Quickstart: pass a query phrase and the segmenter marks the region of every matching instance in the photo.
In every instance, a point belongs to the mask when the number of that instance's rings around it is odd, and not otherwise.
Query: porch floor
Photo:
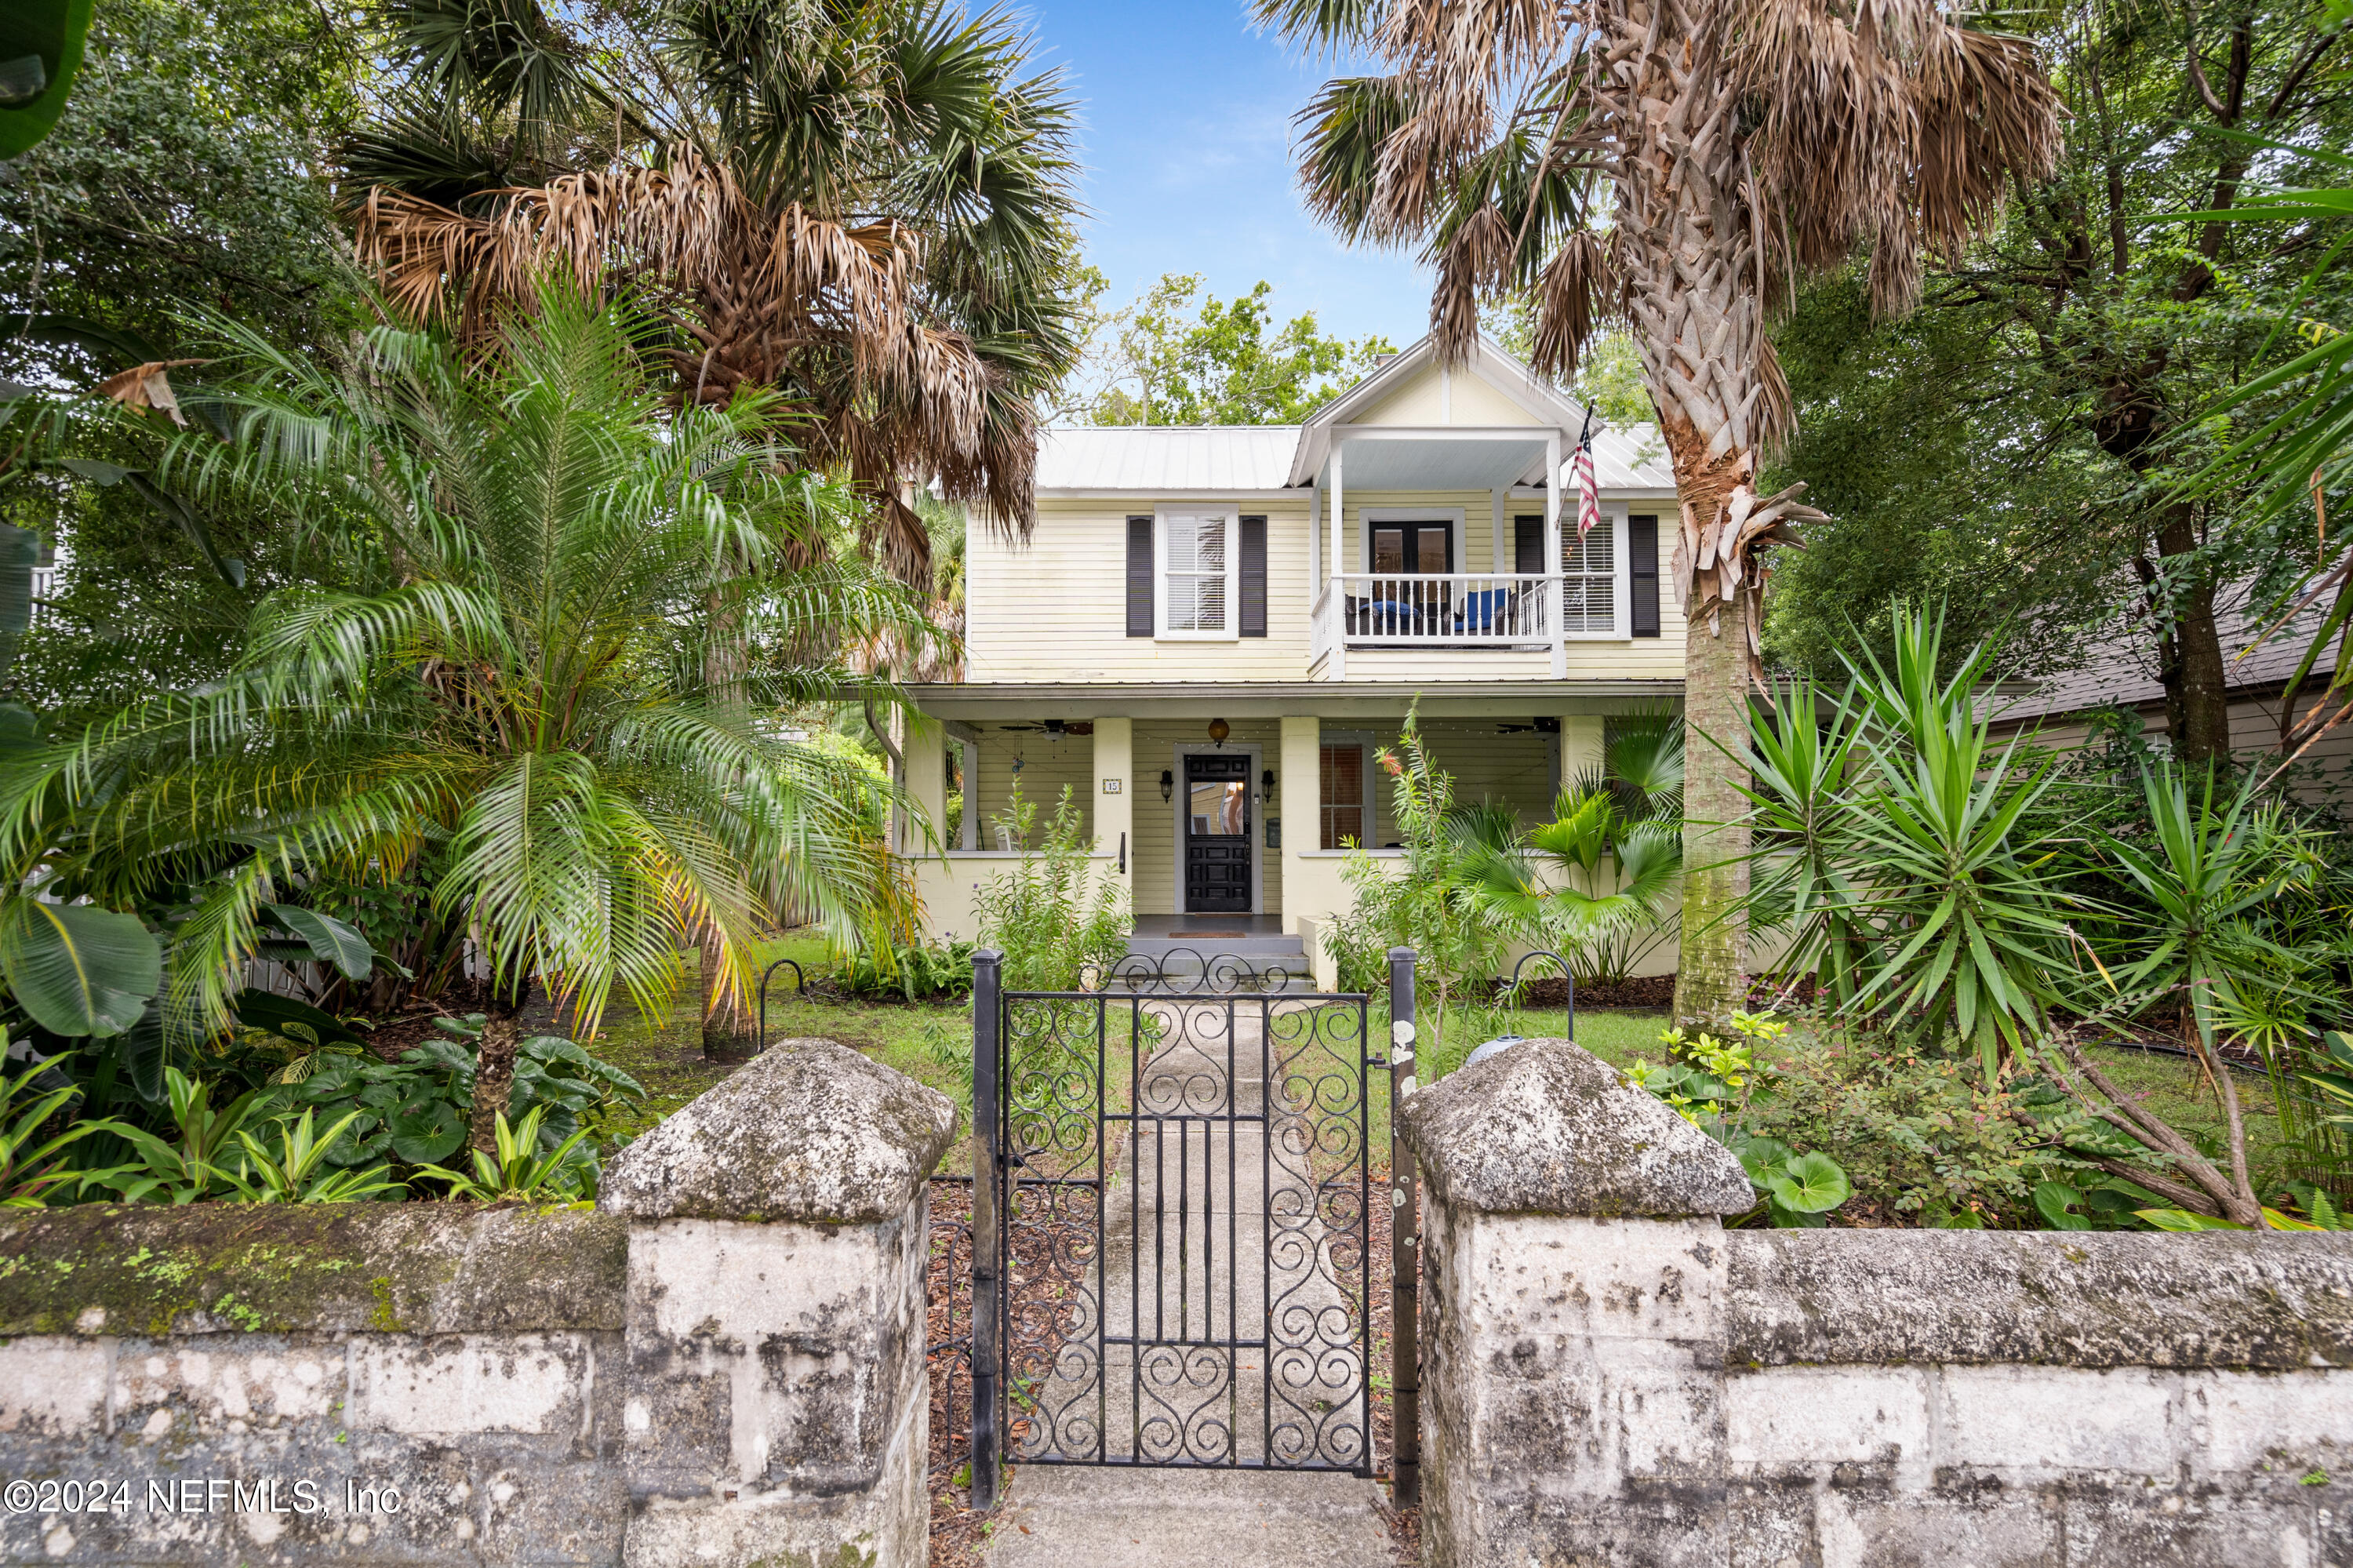
[[[1197,937],[1227,938],[1255,936],[1282,936],[1283,922],[1281,916],[1239,913],[1193,913],[1189,914],[1136,914],[1133,918],[1133,934],[1139,937],[1156,938]]]

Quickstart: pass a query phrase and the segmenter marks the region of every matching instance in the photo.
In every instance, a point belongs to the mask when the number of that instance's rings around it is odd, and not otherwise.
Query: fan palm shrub
[[[446,334],[385,325],[360,336],[343,363],[317,365],[225,322],[227,444],[192,434],[170,459],[192,492],[267,499],[339,556],[351,588],[288,587],[261,600],[230,676],[193,691],[160,694],[84,732],[0,760],[0,856],[111,906],[169,903],[165,987],[174,1024],[191,1034],[220,1030],[275,890],[317,869],[348,879],[391,878],[429,845],[439,851],[432,906],[470,931],[499,998],[483,1032],[471,1132],[489,1150],[512,1080],[522,994],[536,981],[590,1030],[617,987],[648,1011],[663,1006],[681,978],[681,944],[714,943],[730,989],[743,991],[754,933],[786,906],[812,911],[843,941],[904,931],[913,911],[876,835],[873,777],[779,737],[757,713],[834,689],[847,676],[823,652],[879,626],[916,624],[908,599],[890,579],[820,547],[844,523],[845,494],[806,471],[780,433],[778,398],[758,393],[670,414],[637,346],[645,319],[549,285],[531,311],[503,317],[491,353],[468,353]],[[706,674],[704,595],[740,574],[757,587],[738,596],[748,656],[731,692],[715,695]]]
[[[1689,804],[1694,863],[1685,875],[1677,1015],[1715,1021],[1743,1003],[1746,692],[1757,664],[1767,547],[1791,540],[1791,524],[1817,517],[1794,487],[1760,494],[1759,466],[1791,433],[1792,400],[1767,330],[1801,280],[1865,257],[1873,313],[1898,315],[1917,301],[1923,249],[1949,259],[1998,217],[2006,190],[2033,186],[2052,170],[2061,141],[2058,101],[2027,42],[1964,26],[1964,13],[1932,4],[1852,7],[1815,0],[1557,0],[1466,6],[1436,0],[1258,0],[1260,17],[1298,40],[1377,61],[1383,73],[1332,79],[1301,115],[1301,176],[1313,209],[1352,242],[1419,248],[1436,273],[1430,323],[1444,358],[1459,365],[1474,341],[1482,302],[1533,298],[1535,369],[1568,380],[1592,332],[1612,322],[1630,328],[1683,502],[1673,570],[1687,618],[1686,722],[1727,744],[1693,751]]]
[[[1472,834],[1470,874],[1481,896],[1525,940],[1559,948],[1579,985],[1620,983],[1669,934],[1662,923],[1670,916],[1683,868],[1682,795],[1683,747],[1681,723],[1670,713],[1632,715],[1609,733],[1601,766],[1569,783],[1555,800],[1554,819],[1521,836],[1507,812],[1497,832]]]

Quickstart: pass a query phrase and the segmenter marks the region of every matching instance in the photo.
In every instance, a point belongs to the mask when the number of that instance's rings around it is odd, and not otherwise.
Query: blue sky
[[[1108,303],[1124,304],[1166,272],[1199,272],[1218,298],[1231,298],[1263,279],[1272,284],[1277,321],[1313,310],[1324,331],[1352,337],[1380,332],[1402,347],[1427,329],[1429,283],[1408,254],[1346,249],[1306,216],[1296,193],[1290,157],[1290,120],[1332,70],[1255,28],[1240,0],[1031,0],[1020,7],[1037,29],[1041,61],[1063,64],[1082,103],[1087,253],[1112,282]]]

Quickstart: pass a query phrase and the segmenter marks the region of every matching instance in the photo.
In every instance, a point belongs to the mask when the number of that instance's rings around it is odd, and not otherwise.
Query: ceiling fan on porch
[[[1527,733],[1559,734],[1559,720],[1556,717],[1538,717],[1527,724],[1498,724],[1497,733],[1506,735]]]
[[[1093,733],[1094,726],[1092,721],[1067,721],[1056,719],[1048,719],[1036,724],[1008,724],[992,726],[1001,731],[1015,732],[1049,733],[1056,736],[1088,736]]]

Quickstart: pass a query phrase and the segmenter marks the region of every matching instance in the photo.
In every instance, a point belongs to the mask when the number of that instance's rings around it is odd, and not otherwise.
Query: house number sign
[[[1123,792],[1124,780],[1113,778],[1106,778],[1102,782],[1102,792],[1108,795],[1119,794]]]

